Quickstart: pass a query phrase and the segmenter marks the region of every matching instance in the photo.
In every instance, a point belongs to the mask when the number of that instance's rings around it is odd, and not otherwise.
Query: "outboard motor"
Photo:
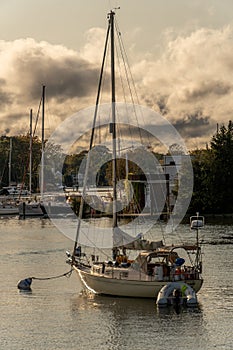
[[[181,290],[179,289],[174,289],[173,294],[174,300],[174,304],[177,306],[181,304]]]

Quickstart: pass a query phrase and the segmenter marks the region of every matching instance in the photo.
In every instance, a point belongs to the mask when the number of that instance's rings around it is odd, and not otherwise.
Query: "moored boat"
[[[41,217],[46,215],[46,211],[42,202],[40,201],[31,201],[29,200],[28,202],[24,201],[21,201],[18,207],[18,210],[19,216],[23,218],[28,217],[35,217],[39,216]]]
[[[44,183],[44,146],[45,148],[44,132],[45,102],[45,87],[43,84],[42,89],[42,94],[40,104],[41,107],[42,105],[42,130],[41,151],[41,159],[40,180],[40,198],[37,200],[31,199],[31,198],[27,201],[22,201],[19,205],[19,216],[24,218],[26,217],[47,216],[46,211],[43,203]],[[32,153],[31,138],[30,140],[30,161],[31,159],[31,151]],[[30,188],[31,186],[31,174],[30,176]],[[30,174],[31,172],[31,164],[30,166]],[[30,123],[31,125],[31,120]],[[30,133],[31,135],[31,130]]]
[[[98,261],[94,260],[91,264],[87,256],[81,252],[81,247],[77,250],[74,257],[70,256],[68,261],[73,267],[78,274],[85,288],[93,293],[111,295],[132,297],[155,298],[163,287],[171,282],[187,283],[197,293],[201,288],[203,283],[202,272],[201,250],[198,239],[195,244],[186,244],[164,245],[162,241],[154,242],[143,240],[140,238],[127,245],[117,247],[112,251],[116,253],[111,261]],[[195,228],[198,238],[198,231],[204,221],[202,216],[192,217],[191,226],[196,219],[200,222],[199,226]],[[131,260],[129,254],[133,251],[138,253],[135,259]],[[186,254],[180,254],[181,251]],[[185,260],[182,256],[185,256]]]
[[[17,215],[19,213],[19,209],[17,203],[13,202],[8,202],[9,201],[5,202],[1,202],[0,205],[0,215]]]
[[[167,245],[162,241],[152,241],[143,238],[143,234],[136,237],[130,237],[130,235],[122,230],[118,224],[118,212],[119,199],[117,196],[117,180],[116,176],[117,172],[116,130],[115,112],[116,114],[115,91],[114,48],[114,18],[115,14],[112,10],[109,14],[109,25],[107,33],[107,38],[110,31],[111,43],[111,68],[112,90],[112,119],[110,127],[110,132],[112,135],[112,149],[113,153],[112,158],[113,189],[112,210],[112,229],[111,233],[113,238],[112,257],[107,260],[99,259],[99,255],[93,254],[87,255],[79,244],[81,225],[87,181],[88,169],[88,158],[84,177],[83,192],[80,205],[76,237],[73,252],[67,253],[68,257],[67,261],[77,273],[85,289],[93,293],[108,295],[130,297],[155,298],[163,287],[170,282],[180,281],[186,283],[194,289],[195,293],[199,291],[203,283],[202,274],[201,248],[199,243],[198,232],[199,228],[203,226],[204,219],[198,215],[191,218],[191,227],[197,231],[197,238],[195,244],[183,244]],[[185,258],[180,254],[180,250],[186,254]],[[90,150],[92,150],[93,145],[91,139],[90,144]]]

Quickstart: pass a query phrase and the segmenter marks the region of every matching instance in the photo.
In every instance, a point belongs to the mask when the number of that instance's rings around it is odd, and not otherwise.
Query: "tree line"
[[[227,126],[222,125],[213,136],[210,142],[210,146],[200,150],[195,150],[191,153],[194,178],[194,185],[193,194],[189,210],[190,212],[199,211],[202,213],[221,214],[233,213],[233,124],[230,120]]]
[[[198,211],[204,214],[222,214],[233,213],[233,124],[230,120],[228,125],[222,125],[212,137],[207,147],[202,149],[196,149],[190,152],[193,167],[194,185],[192,197],[188,212],[192,213]],[[11,172],[11,181],[17,183],[24,182],[27,187],[29,180],[28,170],[29,160],[29,135],[23,136],[21,135],[12,137]],[[87,150],[83,152],[66,156],[62,169],[62,178],[64,186],[69,186],[78,185],[77,180],[74,182],[75,174],[77,174],[81,163],[86,158]],[[9,179],[9,164],[10,138],[3,135],[0,139],[0,188],[8,185]],[[39,168],[41,157],[41,142],[38,137],[34,137],[32,149],[32,186],[33,192],[39,191]],[[108,150],[103,150],[102,146],[98,146],[102,156],[106,156],[106,162],[101,161],[103,165],[98,173],[98,178],[97,183],[101,186],[111,185],[111,167],[108,155]],[[136,162],[128,161],[128,173],[141,174],[142,170],[136,166]],[[61,151],[57,145],[50,145],[50,150],[51,154],[61,158]],[[121,172],[120,178],[125,178],[125,160],[120,159],[118,164]],[[161,160],[164,156],[161,154],[156,154],[157,159]],[[99,158],[94,156],[94,161]]]
[[[10,137],[4,136],[0,136],[0,188],[4,187],[9,185],[9,179],[12,184],[26,183],[24,184],[28,187],[29,179],[28,181],[29,163],[29,153],[30,138],[29,134],[27,135],[22,135]],[[40,163],[41,153],[41,142],[39,138],[35,136],[33,139],[32,154],[33,152],[32,165],[32,184],[34,191],[39,191],[38,171],[38,167]],[[11,148],[10,143],[12,146]]]

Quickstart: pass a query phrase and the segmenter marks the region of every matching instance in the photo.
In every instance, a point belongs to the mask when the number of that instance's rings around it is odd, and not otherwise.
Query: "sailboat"
[[[198,232],[204,223],[204,219],[198,214],[191,219],[191,228],[196,230],[197,236],[195,244],[187,244],[165,245],[162,240],[156,241],[147,240],[140,234],[133,238],[130,238],[128,233],[124,232],[119,225],[117,206],[119,199],[117,195],[117,181],[116,177],[117,171],[117,139],[116,116],[115,79],[114,54],[114,27],[115,12],[111,11],[108,15],[108,28],[106,42],[110,31],[111,45],[111,91],[112,99],[111,118],[112,116],[110,131],[112,135],[112,149],[113,153],[112,158],[113,190],[112,213],[112,258],[100,260],[99,255],[93,253],[89,255],[84,251],[80,241],[82,216],[84,205],[84,200],[86,192],[89,159],[87,156],[86,168],[84,177],[83,190],[79,211],[76,235],[75,241],[72,253],[67,252],[68,259],[67,263],[71,265],[73,269],[77,274],[85,290],[97,294],[126,297],[130,297],[153,298],[157,297],[162,288],[170,283],[174,283],[181,282],[188,285],[195,293],[200,290],[203,282],[202,273],[202,258]],[[179,252],[184,252],[187,257],[183,258]],[[92,150],[93,144],[91,139],[90,144],[90,150]],[[129,258],[132,252],[133,258]],[[190,261],[184,260],[190,257]],[[97,117],[95,112],[94,120]]]
[[[38,200],[32,199],[34,200],[25,201],[21,201],[19,205],[19,216],[24,218],[27,217],[34,217],[39,216],[41,217],[46,215],[46,211],[43,204],[44,181],[44,147],[45,143],[44,136],[44,120],[45,92],[45,85],[43,85],[42,88],[42,95],[41,99],[42,107],[42,129],[41,152],[41,173],[40,180],[41,178],[40,185],[40,199]],[[32,159],[31,161],[32,151],[32,113],[30,110],[30,165],[29,163],[30,177],[29,181],[30,193],[31,191],[31,169],[32,163],[31,165]]]
[[[12,138],[10,138],[9,156],[8,169],[9,167],[8,177],[9,181],[9,186],[7,187],[3,187],[3,188],[0,192],[4,195],[0,201],[0,215],[15,215],[19,213],[19,211],[17,201],[18,198],[21,193],[20,190],[20,186],[12,186],[11,183],[11,170],[12,150]]]

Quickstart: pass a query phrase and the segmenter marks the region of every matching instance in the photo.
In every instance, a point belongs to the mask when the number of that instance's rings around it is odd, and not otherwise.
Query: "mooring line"
[[[71,276],[73,269],[72,267],[68,272],[56,276],[46,277],[29,277],[23,280],[19,281],[17,286],[18,288],[19,289],[23,291],[31,291],[31,286],[32,280],[48,280],[60,278],[65,276],[65,277],[69,278]]]
[[[47,277],[41,278],[43,277],[30,277],[31,279],[38,280],[47,280],[54,279],[66,276],[68,279],[71,276],[73,269],[72,267],[71,270],[63,274],[55,276]]]

